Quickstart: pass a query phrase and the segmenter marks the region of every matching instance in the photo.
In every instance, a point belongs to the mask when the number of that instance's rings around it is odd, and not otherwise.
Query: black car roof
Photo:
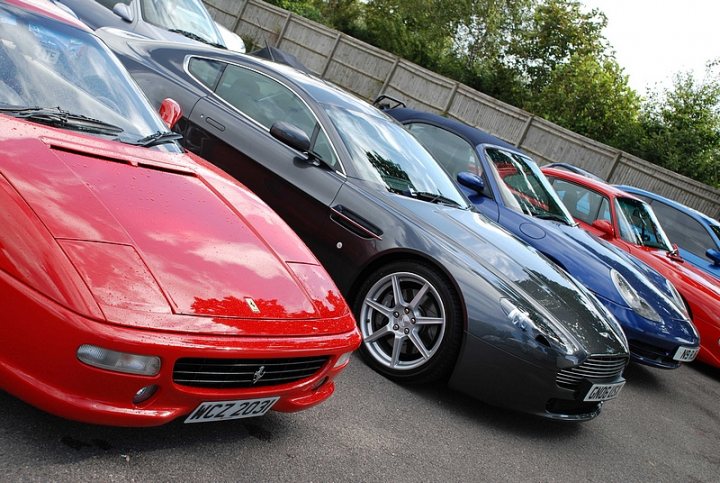
[[[408,108],[395,108],[386,111],[401,122],[405,122],[410,120],[423,121],[447,128],[447,129],[460,135],[474,145],[489,144],[511,149],[520,152],[516,147],[488,133],[458,121],[453,120],[436,114],[420,111]]]

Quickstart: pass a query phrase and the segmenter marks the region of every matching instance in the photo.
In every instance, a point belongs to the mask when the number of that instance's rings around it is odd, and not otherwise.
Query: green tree
[[[697,80],[691,73],[681,73],[676,75],[671,89],[651,92],[642,108],[641,121],[644,132],[644,138],[636,154],[647,160],[705,183],[720,187],[720,79],[717,62],[708,66],[707,74],[704,80]]]
[[[640,106],[640,98],[628,84],[628,79],[617,62],[611,56],[600,59],[590,53],[573,55],[566,63],[559,64],[552,69],[542,90],[534,96],[529,106],[531,111],[542,117],[586,136],[620,148],[633,145],[641,135],[638,117]]]

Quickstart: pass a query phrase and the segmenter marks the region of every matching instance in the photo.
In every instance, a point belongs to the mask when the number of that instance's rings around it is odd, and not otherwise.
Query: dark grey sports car
[[[125,34],[99,31],[156,106],[167,96],[177,100],[185,113],[174,129],[184,135],[184,145],[242,181],[281,215],[296,230],[323,263],[352,306],[364,339],[361,351],[373,369],[399,382],[425,382],[448,379],[451,386],[486,401],[556,419],[583,420],[597,416],[603,401],[615,397],[623,384],[622,373],[628,359],[627,343],[616,321],[593,296],[562,270],[474,210],[471,204],[413,136],[377,109],[319,79],[289,67],[256,58],[209,49],[135,40]]]

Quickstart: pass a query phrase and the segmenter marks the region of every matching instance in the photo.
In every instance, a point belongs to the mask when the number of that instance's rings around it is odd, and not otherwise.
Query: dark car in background
[[[622,185],[616,185],[619,189],[636,196],[649,203],[672,243],[677,245],[682,258],[720,281],[720,222],[705,214],[691,208],[683,204],[651,192],[630,186]]]
[[[239,179],[277,210],[319,257],[353,308],[363,338],[362,353],[373,369],[396,381],[417,383],[448,379],[451,386],[486,401],[555,419],[584,420],[597,416],[603,399],[615,397],[623,383],[621,374],[629,358],[622,329],[599,302],[566,273],[477,212],[425,149],[401,126],[370,105],[302,71],[257,58],[210,49],[136,40],[115,31],[100,31],[100,35],[123,62],[151,100],[158,105],[166,95],[178,100],[185,113],[174,128],[184,136],[183,144]]]
[[[153,39],[175,41],[195,41],[222,48],[232,48],[244,50],[244,44],[236,34],[222,29],[213,20],[201,0],[53,0],[58,4],[66,7],[93,30],[103,27],[110,27],[130,31],[142,36]],[[232,42],[229,46],[226,38]]]
[[[411,131],[458,182],[460,186],[479,210],[564,268],[597,296],[621,324],[629,340],[633,360],[653,367],[674,368],[694,358],[697,353],[698,337],[692,324],[686,316],[685,305],[672,284],[653,270],[579,227],[534,161],[519,149],[474,127],[434,114],[399,107],[385,111]]]

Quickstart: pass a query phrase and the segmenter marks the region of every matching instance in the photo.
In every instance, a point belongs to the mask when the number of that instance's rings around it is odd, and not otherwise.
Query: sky
[[[629,85],[642,95],[648,87],[671,87],[673,75],[678,72],[693,71],[699,80],[705,77],[705,65],[709,60],[720,59],[720,0],[580,0],[589,8],[597,8],[604,12],[608,20],[604,34],[614,49],[617,61],[629,77]]]

